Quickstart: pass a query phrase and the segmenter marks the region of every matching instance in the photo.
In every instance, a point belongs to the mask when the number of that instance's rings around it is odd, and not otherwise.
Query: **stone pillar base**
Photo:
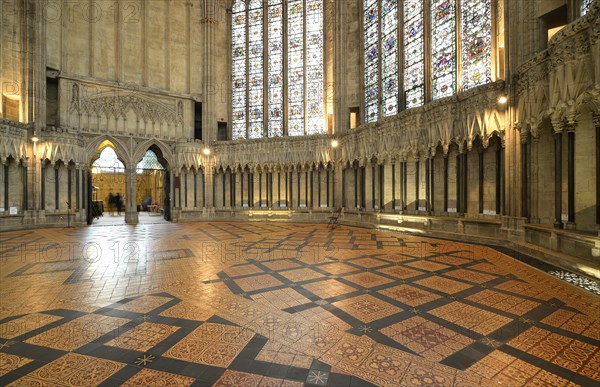
[[[139,216],[137,210],[135,211],[126,211],[125,216],[125,223],[130,224],[138,224],[139,222]]]

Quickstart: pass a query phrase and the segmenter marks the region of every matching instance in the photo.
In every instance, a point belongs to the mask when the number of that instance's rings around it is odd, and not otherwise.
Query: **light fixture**
[[[502,95],[498,98],[497,102],[500,104],[506,104],[508,99],[507,96],[503,95]]]
[[[204,148],[203,151],[204,155],[208,155],[206,156],[210,155],[210,149],[208,148]]]
[[[34,135],[31,139],[31,141],[35,143],[39,141],[39,138],[38,137]]]
[[[335,139],[334,138],[331,142],[331,147],[333,148],[337,148],[339,144],[337,140]]]

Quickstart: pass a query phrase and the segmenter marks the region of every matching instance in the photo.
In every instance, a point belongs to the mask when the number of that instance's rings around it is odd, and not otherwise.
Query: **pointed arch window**
[[[124,164],[119,160],[117,155],[114,149],[110,146],[106,146],[100,153],[99,157],[92,163],[92,173],[98,173],[105,172],[110,173],[123,172],[125,169]]]
[[[461,90],[466,90],[492,81],[492,0],[405,0],[401,2],[394,0],[363,0],[363,14],[364,70],[363,77],[365,122],[373,122],[387,116],[395,115],[402,106],[407,109],[420,106],[429,101],[450,96]],[[402,31],[401,48],[396,47],[399,36],[398,30]]]
[[[232,134],[233,140],[251,138],[310,135],[325,133],[324,97],[323,0],[236,0],[232,9]]]

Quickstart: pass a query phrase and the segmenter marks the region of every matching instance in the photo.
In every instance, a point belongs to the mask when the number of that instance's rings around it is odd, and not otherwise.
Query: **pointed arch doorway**
[[[155,145],[148,148],[142,159],[136,166],[136,199],[139,223],[154,223],[162,219],[166,221],[171,221],[170,175],[168,165],[159,147]]]
[[[126,190],[126,174],[125,165],[121,157],[117,154],[115,145],[109,140],[105,140],[100,145],[95,155],[91,157],[87,183],[87,224],[123,224],[125,212],[124,197]]]

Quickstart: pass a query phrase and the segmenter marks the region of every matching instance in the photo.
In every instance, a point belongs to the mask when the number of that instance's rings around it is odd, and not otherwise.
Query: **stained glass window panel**
[[[268,136],[271,137],[283,136],[283,6],[281,0],[269,0],[268,15],[268,113]]]
[[[431,36],[432,80],[432,95],[433,99],[437,99],[453,95],[456,90],[456,49],[455,45],[456,35],[456,27],[455,0],[432,0],[431,5]]]
[[[246,13],[245,4],[242,0],[237,0],[234,4],[232,11],[232,136],[233,140],[246,138],[246,128],[247,124],[246,115],[246,27]]]
[[[263,8],[261,0],[251,0],[249,6],[248,36],[249,48],[248,58],[249,68],[249,101],[248,134],[249,138],[261,138],[263,135],[263,36]]]
[[[293,136],[304,135],[304,31],[304,25],[303,0],[289,0],[287,9],[288,11],[288,41],[287,45],[288,53],[288,94],[287,98],[288,116],[288,135]]]
[[[405,100],[406,108],[413,108],[423,105],[424,101],[424,74],[425,70],[424,63],[424,40],[423,17],[423,0],[406,0],[404,4],[404,80]]]
[[[382,60],[382,103],[384,116],[391,116],[397,114],[398,109],[398,29],[397,0],[383,0],[381,7],[381,30],[382,40],[381,44]]]
[[[91,170],[95,173],[104,172],[111,172],[124,171],[124,164],[119,160],[117,155],[114,149],[108,146],[103,149],[98,158],[94,161],[92,165],[93,169]]]
[[[487,83],[491,81],[491,0],[463,0],[461,4],[462,36],[462,87],[464,90]]]
[[[306,114],[307,118],[306,129],[306,134],[308,135],[325,133],[324,101],[323,80],[324,80],[323,69],[323,0],[306,0]]]
[[[582,16],[588,13],[591,6],[594,0],[581,0],[581,16]]]
[[[378,0],[364,0],[364,64],[365,62],[364,75],[365,103],[365,122],[374,122],[378,120],[379,116],[379,21]]]

